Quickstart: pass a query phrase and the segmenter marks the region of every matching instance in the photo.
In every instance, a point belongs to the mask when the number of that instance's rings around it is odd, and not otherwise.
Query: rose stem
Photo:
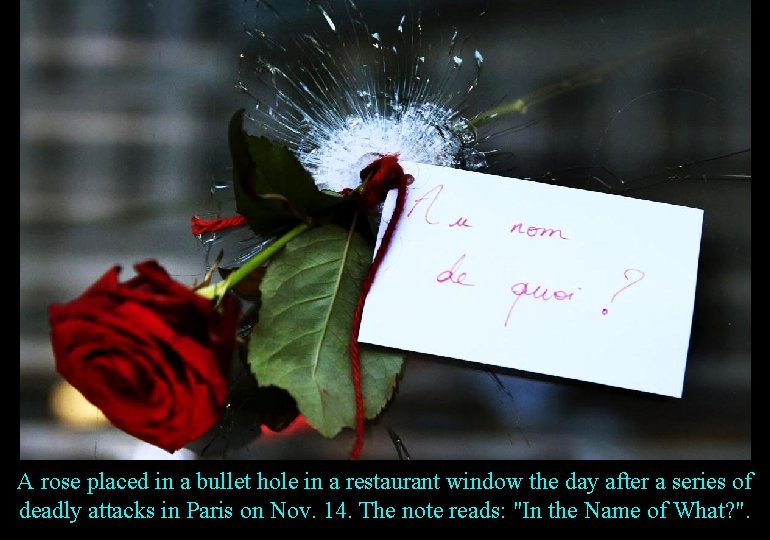
[[[274,242],[266,248],[256,254],[227,276],[225,280],[219,282],[197,290],[196,293],[206,298],[214,299],[220,297],[272,257],[277,252],[292,240],[311,228],[313,224],[310,219],[302,222]]]

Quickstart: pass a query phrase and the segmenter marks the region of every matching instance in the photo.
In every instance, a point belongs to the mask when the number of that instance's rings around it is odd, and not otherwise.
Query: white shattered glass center
[[[336,126],[323,126],[313,125],[300,146],[313,149],[298,152],[299,159],[313,176],[319,188],[340,191],[345,188],[355,188],[360,182],[359,171],[380,155],[398,153],[400,160],[444,166],[456,166],[462,145],[461,139],[451,128],[453,111],[428,103],[409,107],[402,113],[395,112],[388,117],[369,118],[352,115]]]
[[[347,14],[340,22],[321,6],[311,12],[332,32],[322,39],[305,32],[292,33],[292,42],[283,45],[261,31],[251,32],[260,48],[254,55],[241,55],[245,66],[253,61],[253,67],[240,73],[258,76],[254,82],[242,77],[237,86],[256,101],[249,115],[259,132],[287,146],[313,176],[319,188],[336,191],[360,185],[360,171],[378,156],[397,153],[400,160],[478,170],[487,163],[484,154],[478,150],[475,129],[458,111],[464,98],[477,86],[483,58],[479,51],[474,51],[474,62],[464,68],[458,45],[458,31],[451,27],[449,46],[444,52],[422,45],[422,24],[419,16],[410,23],[406,15],[402,15],[389,40],[383,32],[370,30],[354,1],[347,0],[338,5],[337,15]],[[251,92],[252,87],[266,89],[266,100]]]

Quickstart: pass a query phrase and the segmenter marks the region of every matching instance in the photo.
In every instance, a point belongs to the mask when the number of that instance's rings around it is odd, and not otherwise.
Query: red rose
[[[57,371],[105,414],[115,426],[136,437],[172,452],[201,436],[219,421],[226,401],[231,357],[234,347],[240,306],[235,296],[226,295],[217,311],[212,302],[172,279],[164,269],[154,261],[147,261],[134,266],[138,275],[123,284],[118,281],[120,266],[113,267],[81,296],[67,304],[49,306],[49,317],[52,330],[51,336]]]

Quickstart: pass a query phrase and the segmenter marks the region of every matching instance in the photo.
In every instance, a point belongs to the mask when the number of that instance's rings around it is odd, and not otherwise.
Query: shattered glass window
[[[368,1],[154,0],[31,0],[20,3],[20,458],[167,459],[168,454],[110,427],[70,391],[54,371],[46,312],[47,304],[72,300],[109,267],[155,257],[180,281],[201,280],[219,248],[233,266],[263,241],[241,229],[204,244],[190,234],[190,216],[229,213],[234,208],[226,122],[238,108],[246,109],[248,130],[286,144],[326,188],[349,188],[373,154],[398,151],[407,159],[705,209],[694,318],[682,400],[410,353],[394,399],[369,429],[364,457],[390,459],[466,458],[471,459],[746,459],[751,457],[751,58],[750,1],[544,2]],[[344,458],[352,438],[349,433],[329,441],[299,424],[277,433],[247,417],[234,394],[223,424],[178,458]]]

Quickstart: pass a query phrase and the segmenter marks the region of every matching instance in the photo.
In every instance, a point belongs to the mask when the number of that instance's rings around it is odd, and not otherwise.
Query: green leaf
[[[318,190],[311,175],[307,172],[293,153],[286,147],[271,141],[265,137],[248,135],[243,128],[244,109],[235,112],[230,122],[228,132],[230,150],[233,162],[233,176],[237,211],[246,218],[255,234],[270,234],[281,228],[293,225],[308,216],[348,202],[344,196]]]
[[[253,330],[249,344],[249,362],[252,371],[261,385],[274,385],[287,390],[308,422],[326,437],[334,437],[341,429],[355,425],[355,408],[348,347],[353,315],[361,285],[371,260],[371,249],[353,227],[348,231],[336,225],[326,225],[311,230],[290,242],[271,262],[262,284],[262,303],[258,324]],[[404,359],[399,353],[376,347],[362,345],[361,372],[366,416],[371,419],[378,414],[390,398]]]

